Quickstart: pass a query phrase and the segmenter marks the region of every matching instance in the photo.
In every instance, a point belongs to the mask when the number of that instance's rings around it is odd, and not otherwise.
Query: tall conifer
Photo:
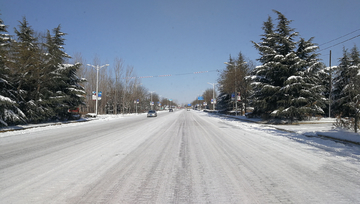
[[[261,114],[265,116],[274,116],[284,118],[303,120],[307,116],[323,113],[322,107],[324,102],[321,96],[322,88],[318,83],[317,71],[321,65],[314,51],[318,48],[310,40],[306,41],[302,38],[298,43],[294,38],[299,35],[290,26],[291,20],[288,20],[281,12],[273,11],[278,15],[277,19],[278,23],[274,31],[270,16],[264,24],[263,28],[264,32],[262,42],[258,43],[253,42],[256,49],[258,49],[261,56],[259,60],[262,64],[256,67],[253,73],[249,78],[252,78],[253,93],[252,97],[255,114]]]
[[[56,117],[62,119],[67,119],[71,116],[67,110],[76,108],[83,103],[84,88],[79,84],[83,81],[77,77],[76,73],[80,66],[80,64],[65,64],[66,60],[71,57],[65,53],[64,48],[65,42],[64,44],[65,39],[63,38],[66,34],[61,31],[61,25],[53,29],[53,35],[52,37],[48,31],[46,46],[48,51],[47,56],[48,61],[47,66],[50,72],[49,72],[48,76],[50,84],[48,89],[52,94],[48,101],[56,114]]]
[[[8,55],[10,47],[10,36],[7,32],[7,27],[4,23],[2,19],[0,19],[0,126],[6,126],[10,124],[15,124],[15,123],[24,121],[25,117],[24,113],[19,109],[16,100],[16,92],[12,82],[12,79],[10,69],[6,65],[8,61]]]
[[[18,95],[17,102],[20,108],[24,113],[29,121],[39,122],[46,119],[46,109],[41,104],[41,100],[38,89],[38,80],[41,74],[41,70],[42,69],[38,68],[42,66],[41,57],[41,51],[39,47],[38,39],[36,38],[33,30],[27,21],[25,17],[23,17],[23,21],[19,21],[19,30],[15,29],[15,33],[17,37],[17,41],[14,43],[13,50],[13,56],[11,67],[13,71],[14,81]]]
[[[360,55],[358,50],[356,46],[354,46],[349,54],[347,49],[343,48],[343,56],[340,60],[340,63],[337,69],[336,76],[334,80],[334,93],[333,91],[335,102],[335,111],[338,116],[345,117],[349,117],[354,118],[354,127],[351,127],[357,132],[359,122],[360,112],[360,59]]]

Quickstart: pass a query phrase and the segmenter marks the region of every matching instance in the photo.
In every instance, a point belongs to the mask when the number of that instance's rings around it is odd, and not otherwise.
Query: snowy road
[[[273,132],[251,127],[246,123],[233,124],[221,119],[196,111],[177,111],[173,113],[161,112],[157,118],[147,118],[143,115],[109,120],[101,120],[78,124],[73,124],[5,133],[0,133],[0,203],[6,203],[308,203],[360,203],[360,160],[358,155],[350,155],[280,136]]]

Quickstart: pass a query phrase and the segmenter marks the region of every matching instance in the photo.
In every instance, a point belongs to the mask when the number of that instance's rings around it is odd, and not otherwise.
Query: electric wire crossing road
[[[219,70],[212,70],[208,71],[201,71],[188,73],[172,74],[159,75],[149,76],[132,77],[126,77],[130,79],[134,79],[138,78],[141,79],[148,78],[163,77],[179,76],[184,75],[199,74],[212,72],[216,72]]]

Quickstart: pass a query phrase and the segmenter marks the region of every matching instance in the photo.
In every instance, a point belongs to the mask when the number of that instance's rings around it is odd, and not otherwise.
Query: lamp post
[[[234,67],[235,72],[234,76],[235,74],[235,90],[234,88],[235,92],[235,104],[236,108],[234,109],[236,109],[235,113],[236,111],[236,117],[237,115],[237,91],[236,89],[237,85],[236,81],[237,83],[236,76],[236,72],[237,66],[247,63],[248,62],[242,62],[241,64],[237,64],[237,65],[233,63],[224,62],[224,64],[229,65]]]
[[[151,110],[153,110],[153,104],[152,97],[152,93],[156,92],[154,91],[152,91],[150,92],[151,96],[150,106],[151,104]]]
[[[331,50],[330,50],[329,65],[330,82],[329,85],[330,85],[329,90],[329,118],[331,118],[331,100],[332,84],[332,79],[331,64]]]
[[[140,83],[136,83],[135,86],[135,94],[136,98],[135,96],[136,103],[135,101],[136,107],[136,116],[137,114],[137,105],[139,102],[137,97],[138,95],[137,89],[138,85],[143,85]]]
[[[213,110],[215,110],[215,85],[219,83],[209,83],[209,82],[207,83],[213,86]]]
[[[101,65],[103,66],[95,65],[97,66],[93,65],[87,64],[87,66],[90,66],[96,69],[97,73],[96,84],[96,106],[95,110],[96,108],[95,113],[97,117],[98,111],[98,80],[99,70],[104,67],[109,66],[109,64]]]

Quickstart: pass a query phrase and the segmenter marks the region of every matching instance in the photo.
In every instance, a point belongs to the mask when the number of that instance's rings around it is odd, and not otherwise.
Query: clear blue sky
[[[12,34],[24,15],[35,31],[43,32],[47,30],[51,30],[61,24],[63,32],[67,33],[65,49],[68,54],[81,53],[87,63],[91,63],[96,55],[104,63],[112,65],[115,58],[122,58],[126,65],[133,66],[138,77],[172,74],[182,74],[203,71],[221,70],[225,68],[224,62],[228,60],[230,54],[235,57],[240,51],[253,61],[259,57],[257,50],[253,46],[251,41],[260,42],[260,35],[264,33],[261,28],[269,15],[276,19],[273,9],[282,12],[289,20],[293,20],[291,26],[305,38],[315,37],[314,42],[320,45],[356,30],[358,31],[340,39],[319,47],[323,49],[360,34],[360,0],[354,0],[257,0],[246,1],[236,0],[114,0],[110,1],[104,0],[99,1],[91,0],[38,0],[34,1],[24,0],[0,0],[0,16],[8,27],[8,31]],[[195,99],[207,89],[213,87],[206,82],[215,83],[218,78],[218,72],[214,71],[205,73],[141,79],[141,83],[150,91],[154,91],[163,97],[171,98],[180,103],[188,103]],[[336,65],[342,54],[343,46],[350,49],[356,44],[360,48],[360,37],[358,37],[321,52],[323,61],[328,65],[330,49],[332,50],[332,65]]]

